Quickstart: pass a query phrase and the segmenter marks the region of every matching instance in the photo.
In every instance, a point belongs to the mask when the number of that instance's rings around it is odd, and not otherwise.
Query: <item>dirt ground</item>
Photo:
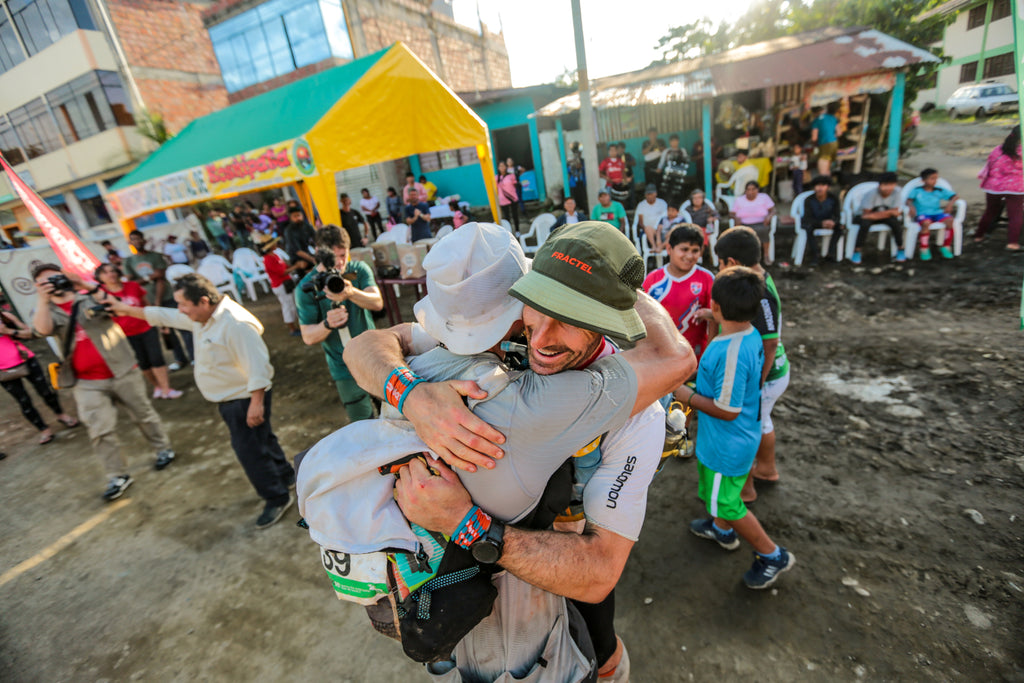
[[[634,682],[749,680],[780,681],[1024,680],[1024,431],[1024,366],[1017,318],[1024,258],[1004,253],[1005,230],[980,246],[966,239],[963,257],[954,261],[892,265],[871,251],[860,268],[845,264],[813,270],[776,269],[793,381],[775,411],[781,483],[763,489],[753,508],[771,535],[795,553],[798,565],[769,592],[750,592],[739,580],[751,561],[749,550],[730,554],[687,533],[688,520],[700,515],[694,461],[673,460],[651,485],[646,525],[617,590],[617,628],[630,649]],[[10,399],[0,397],[0,501],[0,681],[397,681],[426,680],[418,666],[405,659],[398,645],[373,632],[361,609],[335,600],[314,548],[292,510],[281,524],[261,532],[252,526],[261,506],[230,450],[226,428],[183,370],[171,376],[186,397],[157,404],[180,458],[166,471],[155,472],[137,429],[125,428],[124,443],[136,481],[123,506],[112,510],[99,499],[104,481],[83,429],[61,431],[53,444],[41,447]],[[266,337],[277,372],[272,423],[291,455],[342,424],[344,417],[319,351],[285,335],[275,299],[266,296],[252,309],[269,326]],[[23,566],[81,524],[109,512],[67,546]],[[969,176],[980,167],[979,155],[948,157]],[[992,129],[980,152],[981,159],[1002,134]],[[921,132],[939,143],[949,134],[939,127]],[[980,208],[974,203],[966,224],[972,230]],[[783,230],[779,248],[785,254],[791,238]]]

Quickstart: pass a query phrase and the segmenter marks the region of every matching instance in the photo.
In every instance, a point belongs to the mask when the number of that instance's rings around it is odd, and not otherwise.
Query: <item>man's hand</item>
[[[103,302],[107,305],[111,312],[118,316],[127,316],[131,314],[133,308],[119,299],[113,297],[109,297]]]
[[[262,391],[258,399],[255,394],[253,395],[247,412],[247,416],[246,420],[247,424],[250,428],[255,428],[264,422],[264,407]]]
[[[417,434],[431,450],[451,466],[470,472],[475,472],[478,465],[492,470],[495,464],[492,458],[500,459],[504,453],[498,445],[504,443],[505,439],[503,435],[471,412],[463,401],[464,396],[475,399],[484,399],[488,395],[471,380],[460,381],[453,380],[440,383],[420,383],[410,390],[403,408],[403,413],[416,429]]]
[[[348,320],[348,312],[346,307],[342,306],[341,307],[333,308],[327,312],[326,319],[328,325],[332,328],[337,329],[347,324]]]
[[[406,519],[428,530],[452,535],[473,504],[469,494],[453,471],[442,462],[434,462],[431,466],[439,472],[435,476],[420,459],[416,458],[401,468],[395,486],[395,498]]]
[[[708,322],[714,322],[714,316],[711,308],[699,308],[695,314],[695,319]]]
[[[822,221],[822,228],[827,229],[834,229],[836,224],[834,220],[828,219]]]

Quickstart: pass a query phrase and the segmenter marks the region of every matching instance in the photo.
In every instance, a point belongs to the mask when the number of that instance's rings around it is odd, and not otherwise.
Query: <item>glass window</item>
[[[315,2],[305,2],[284,14],[285,25],[296,67],[301,67],[321,61],[330,57],[330,50],[326,37],[322,20]]]
[[[353,59],[354,55],[350,41],[343,10],[338,0],[320,0],[319,3],[326,35],[330,48],[331,54],[335,57],[347,59]]]
[[[24,106],[8,113],[11,124],[16,132],[25,152],[30,159],[61,149],[61,143],[57,128],[53,118],[42,99],[38,98]]]
[[[994,0],[991,18],[992,22],[1010,16],[1011,12],[1011,7],[1010,0]]]
[[[95,25],[89,12],[86,0],[10,0],[8,6],[21,37],[30,56],[39,52],[69,33],[79,28],[95,29]]]
[[[87,199],[79,200],[80,205],[90,227],[94,227],[100,225],[113,222],[107,210],[105,203],[101,197],[97,196]]]
[[[425,153],[418,155],[421,173],[425,174],[435,171],[480,163],[475,146],[456,149]]]
[[[0,152],[7,161],[12,166],[23,163],[26,160],[23,154],[17,137],[6,116],[0,115]]]
[[[131,127],[136,125],[130,100],[127,95],[118,73],[110,71],[98,71],[97,73],[112,114],[114,125]]]
[[[0,12],[0,73],[7,71],[24,60],[25,56],[17,38],[14,27],[8,19],[6,13]]]
[[[966,63],[961,66],[960,79],[961,83],[976,81],[977,66],[979,62],[976,61]]]
[[[968,16],[967,30],[971,30],[984,25],[987,7],[987,3],[971,9]]]
[[[1012,52],[985,59],[983,77],[990,78],[1013,74],[1014,68],[1013,53]],[[994,88],[993,95],[1004,94],[998,90]]]

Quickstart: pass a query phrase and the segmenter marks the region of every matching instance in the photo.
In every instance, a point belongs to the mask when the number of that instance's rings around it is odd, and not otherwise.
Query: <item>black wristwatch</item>
[[[485,535],[473,542],[470,548],[471,554],[476,561],[485,564],[496,564],[502,557],[505,527],[504,523],[492,517],[491,523]]]

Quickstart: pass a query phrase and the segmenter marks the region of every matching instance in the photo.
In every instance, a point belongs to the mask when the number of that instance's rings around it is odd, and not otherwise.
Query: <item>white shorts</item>
[[[272,292],[276,295],[281,305],[284,321],[287,325],[297,322],[297,308],[293,294],[289,294],[286,290],[284,284],[272,288]]]
[[[768,434],[774,432],[774,427],[771,417],[771,411],[777,401],[787,389],[790,379],[790,373],[789,373],[778,379],[766,382],[762,389],[760,402],[762,425],[762,434]]]

